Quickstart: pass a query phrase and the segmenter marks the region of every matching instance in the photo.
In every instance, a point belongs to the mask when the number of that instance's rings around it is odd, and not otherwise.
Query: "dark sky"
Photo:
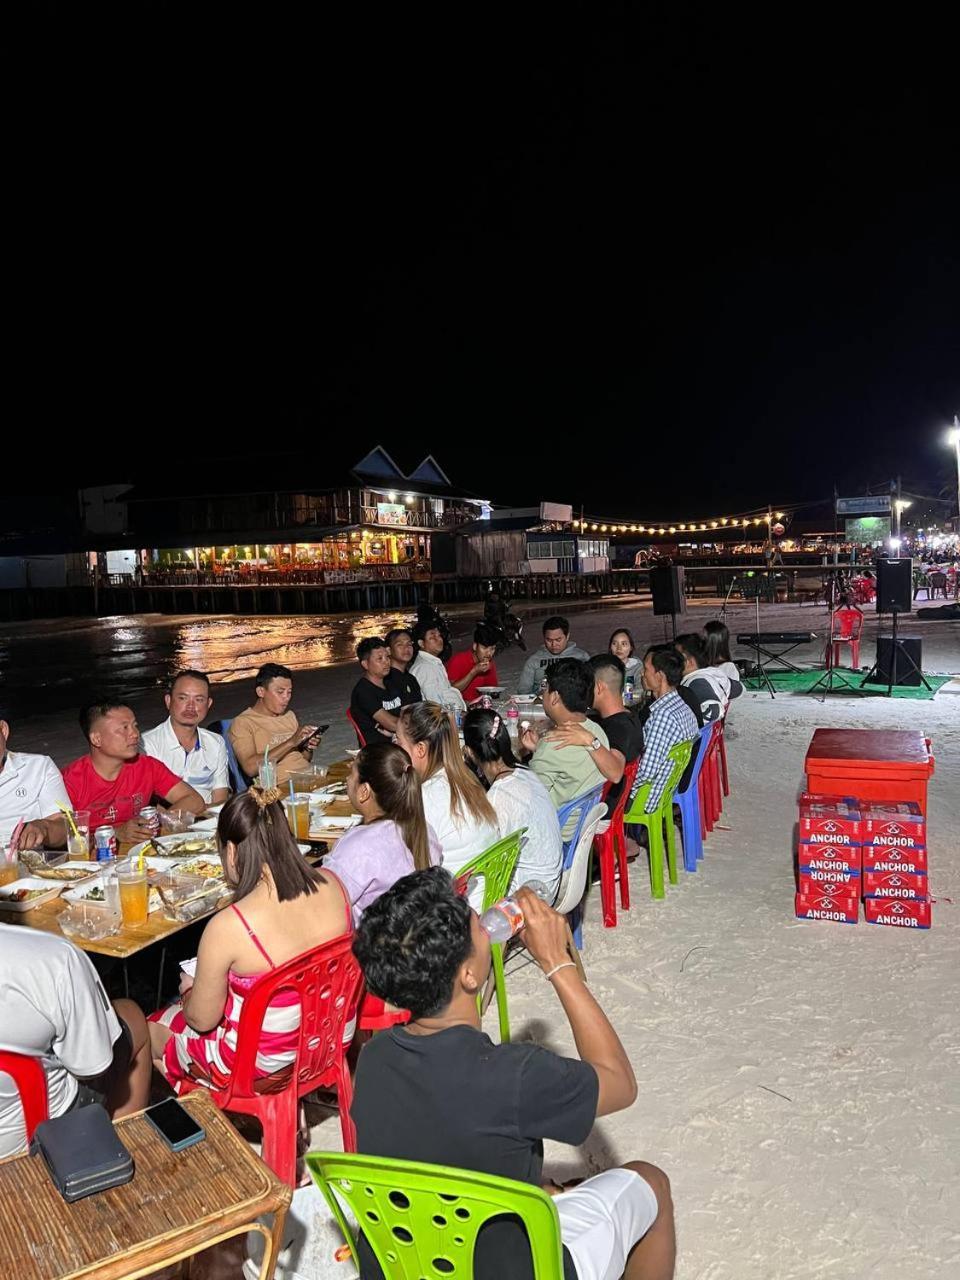
[[[952,481],[942,430],[960,408],[957,97],[947,29],[901,16],[888,30],[862,17],[848,28],[797,10],[735,23],[727,13],[650,13],[587,5],[518,17],[516,8],[372,8],[349,19],[317,18],[314,6],[223,8],[144,3],[91,14],[48,3],[31,52],[34,93],[20,113],[16,255],[25,272],[15,362],[26,379],[9,478],[35,472],[37,440],[46,441],[41,474],[49,485],[133,479],[158,470],[203,477],[227,454],[247,458],[255,488],[295,475],[315,481],[378,441],[411,463],[430,450],[464,486],[505,502],[568,501],[611,516],[683,518],[850,491],[897,474],[931,492]]]

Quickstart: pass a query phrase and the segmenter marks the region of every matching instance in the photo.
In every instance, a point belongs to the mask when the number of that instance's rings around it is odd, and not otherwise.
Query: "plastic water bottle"
[[[519,712],[518,707],[514,699],[510,699],[506,709],[506,720],[509,737],[516,739],[518,733],[519,719]]]
[[[480,924],[487,934],[492,943],[505,943],[524,927],[524,918],[522,909],[515,898],[509,897],[497,902],[480,916]],[[550,896],[548,888],[543,882],[535,880],[520,886],[531,891],[544,902],[549,901]]]

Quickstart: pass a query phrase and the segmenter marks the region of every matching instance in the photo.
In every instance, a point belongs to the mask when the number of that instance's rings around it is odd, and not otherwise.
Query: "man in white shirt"
[[[409,670],[419,684],[424,701],[437,703],[449,711],[465,713],[466,707],[462,693],[451,684],[440,656],[444,648],[443,636],[435,626],[418,626],[414,632],[414,639],[418,646],[419,651]]]
[[[7,751],[10,728],[6,720],[0,718],[0,853],[6,852],[14,832],[21,820],[26,819],[17,840],[17,850],[24,850],[36,847],[60,848],[66,845],[66,828],[58,803],[70,808],[70,803],[60,771],[48,756]]]
[[[222,736],[199,727],[213,705],[208,676],[196,670],[184,670],[175,677],[164,700],[170,714],[167,721],[142,734],[142,752],[158,759],[195,789],[208,804],[220,805],[229,797],[229,778],[226,745]]]
[[[0,923],[0,1049],[41,1059],[47,1077],[48,1109],[51,1118],[91,1102],[101,1102],[115,1119],[144,1108],[148,1103],[152,1068],[146,1020],[138,1006],[127,999],[111,1004],[89,958],[65,938]],[[0,1071],[0,1158],[27,1149],[20,1096],[11,1078]]]

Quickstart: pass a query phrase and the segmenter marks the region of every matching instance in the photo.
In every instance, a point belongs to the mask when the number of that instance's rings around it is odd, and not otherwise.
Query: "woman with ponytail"
[[[511,884],[511,891],[533,880],[541,880],[550,891],[549,902],[555,897],[561,879],[563,848],[557,812],[548,792],[537,776],[518,762],[514,756],[507,727],[498,713],[487,709],[475,709],[468,713],[463,723],[465,754],[479,770],[489,786],[487,797],[496,812],[501,837],[526,827],[519,858]]]
[[[448,712],[440,704],[426,702],[403,707],[398,716],[397,743],[406,753],[420,779],[426,818],[441,843],[443,866],[455,876],[461,866],[494,844],[499,837],[497,817],[479,781],[466,765],[456,732]]]
[[[363,820],[362,825],[354,828],[341,838],[334,850],[324,861],[324,870],[333,872],[343,885],[352,904],[354,920],[357,924],[365,909],[401,877],[441,862],[441,847],[436,835],[426,821],[419,777],[408,755],[397,746],[385,742],[370,744],[361,749],[353,761],[346,783],[348,796]]]
[[[265,973],[325,943],[352,932],[350,904],[336,876],[312,869],[304,860],[288,825],[279,789],[254,786],[226,802],[218,818],[217,835],[225,880],[234,891],[235,902],[209,919],[200,939],[194,978],[183,973],[180,986],[181,999],[150,1019],[151,1044],[155,1063],[175,1089],[183,1079],[199,1077],[223,1087],[235,1061],[239,1019],[245,997],[251,986]],[[295,991],[283,991],[271,1002],[264,1016],[256,1065],[256,1077],[265,1077],[292,1065],[299,1036],[300,1006]],[[352,1040],[355,1010],[345,1010],[344,1044]]]

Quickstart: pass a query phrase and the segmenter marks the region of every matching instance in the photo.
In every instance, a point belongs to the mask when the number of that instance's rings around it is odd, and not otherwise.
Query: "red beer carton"
[[[891,899],[871,897],[864,899],[864,910],[866,922],[873,924],[925,929],[931,927],[931,904],[929,899]]]
[[[857,923],[859,915],[859,899],[855,894],[827,895],[818,893],[809,895],[798,893],[795,896],[795,913],[798,918],[847,923]],[[899,900],[893,905],[901,905]]]
[[[798,866],[800,870],[813,869],[860,875],[861,870],[861,847],[857,844],[812,844],[801,842],[798,845]]]
[[[798,889],[801,896],[816,896],[820,895],[837,896],[859,895],[861,891],[861,879],[859,871],[831,871],[801,866],[798,879]]]
[[[863,845],[861,851],[863,872],[886,872],[893,871],[911,874],[926,873],[928,869],[927,851],[925,847],[906,848],[879,844]]]
[[[918,804],[910,801],[884,803],[871,801],[864,806],[862,814],[862,843],[867,844],[880,844],[905,848],[926,847],[926,822]]]
[[[863,875],[863,892],[865,897],[908,899],[926,898],[928,893],[928,879],[926,873],[910,873],[899,871],[879,872],[871,871]]]
[[[835,797],[803,793],[800,802],[799,840],[804,843],[840,845],[860,844],[861,836],[861,817],[857,801],[849,797]]]

